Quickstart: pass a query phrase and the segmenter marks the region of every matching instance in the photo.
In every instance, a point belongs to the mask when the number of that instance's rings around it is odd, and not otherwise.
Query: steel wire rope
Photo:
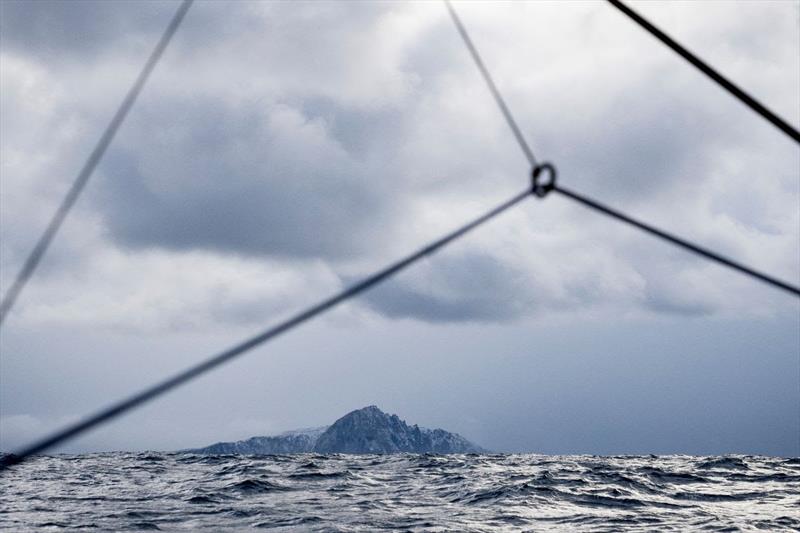
[[[660,41],[698,69],[763,118],[785,133],[800,144],[800,132],[724,76],[711,66],[703,61],[635,11],[619,0],[608,0],[608,2]]]
[[[590,208],[598,211],[662,239],[700,256],[738,271],[770,285],[800,297],[800,288],[754,269],[703,247],[690,242],[651,225],[637,220],[621,212],[600,203],[586,196],[555,184],[549,189],[559,193]]]
[[[369,289],[401,271],[419,260],[433,253],[472,230],[512,207],[531,195],[533,188],[527,189],[471,221],[403,258],[372,274],[361,281],[318,303],[255,336],[248,339],[152,386],[56,432],[34,443],[19,451],[3,457],[0,461],[0,472],[23,461],[31,456],[47,450],[92,428],[108,421],[191,380],[232,359],[282,334],[287,332],[345,301]]]
[[[541,199],[551,191],[558,192],[564,196],[606,215],[626,223],[704,258],[718,263],[750,276],[755,279],[786,291],[800,297],[800,288],[758,271],[741,263],[725,257],[704,247],[692,243],[649,224],[637,220],[619,211],[606,206],[586,196],[556,184],[556,169],[551,163],[539,163],[532,162],[533,193]],[[443,0],[458,31],[466,47],[490,88],[507,121],[524,153],[532,159],[532,153],[521,133],[513,117],[504,102],[468,33],[466,28],[449,0]],[[538,183],[539,175],[545,171],[550,174],[550,181],[545,184]]]
[[[10,312],[23,288],[34,272],[69,212],[76,202],[88,181],[136,100],[146,82],[181,23],[194,0],[183,0],[146,62],[109,123],[50,221],[29,255],[0,303],[0,328]]]
[[[537,166],[537,159],[518,126],[511,112],[493,80],[481,57],[473,43],[466,29],[454,9],[449,0],[443,0],[457,29],[479,70],[495,101],[502,113],[518,144],[532,167]]]

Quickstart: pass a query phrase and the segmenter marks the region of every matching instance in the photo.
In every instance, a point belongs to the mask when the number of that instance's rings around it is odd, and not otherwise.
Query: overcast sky
[[[257,332],[468,220],[527,187],[529,169],[440,2],[196,2],[33,279],[23,292],[0,337],[0,449],[12,449]],[[372,404],[421,426],[449,428],[493,450],[553,453],[725,453],[800,454],[800,306],[796,298],[686,253],[553,194],[543,200],[533,198],[360,299],[64,447],[65,451],[181,448],[329,423],[350,410]],[[602,2],[455,3],[536,155],[558,166],[560,183],[794,284],[800,283],[800,150],[792,140],[746,108],[614,9]],[[3,2],[0,23],[0,289],[8,286],[177,7],[176,2]],[[800,2],[646,2],[633,6],[797,127],[800,120]]]

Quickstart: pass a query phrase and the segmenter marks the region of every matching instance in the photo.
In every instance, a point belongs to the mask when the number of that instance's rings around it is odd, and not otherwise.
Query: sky
[[[196,1],[0,334],[0,450],[12,450],[233,344],[350,284],[527,188],[530,169],[440,2],[233,2]],[[694,256],[555,195],[532,198],[369,293],[116,421],[66,444],[58,451],[169,450],[329,424],[350,410],[373,404],[418,425],[453,430],[491,450],[509,452],[617,454],[651,453],[800,455],[800,303],[791,295]],[[793,142],[604,2],[458,2],[454,3],[537,158],[555,164],[561,184],[796,285],[800,282],[800,149]],[[5,291],[175,11],[175,1],[1,1],[0,6],[0,290]],[[794,1],[632,2],[632,6],[792,124],[800,125],[800,3]]]

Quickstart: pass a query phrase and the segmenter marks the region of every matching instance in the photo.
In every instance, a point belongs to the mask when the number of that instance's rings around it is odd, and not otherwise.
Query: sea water
[[[0,473],[0,531],[78,530],[162,531],[194,530],[355,531],[397,530],[404,531],[775,531],[800,529],[800,459],[747,456],[621,456],[617,457],[520,455],[322,455],[314,454],[271,456],[193,455],[175,453],[106,453],[39,457]]]

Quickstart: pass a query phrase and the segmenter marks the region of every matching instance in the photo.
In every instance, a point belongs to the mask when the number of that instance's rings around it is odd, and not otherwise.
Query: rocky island
[[[481,453],[487,451],[457,434],[440,429],[427,429],[414,425],[410,426],[396,415],[389,415],[373,405],[350,412],[336,421],[331,426],[292,431],[273,436],[253,437],[243,441],[217,443],[203,448],[183,450],[188,453],[209,454],[271,454],[322,453],[374,454],[409,453],[431,453],[442,454],[465,453]]]

